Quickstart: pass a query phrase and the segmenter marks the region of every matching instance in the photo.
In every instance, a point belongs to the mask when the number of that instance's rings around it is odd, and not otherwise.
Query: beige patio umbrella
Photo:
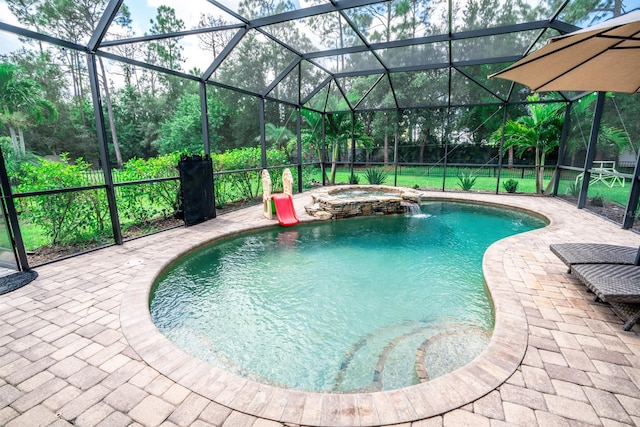
[[[529,87],[535,92],[558,91],[608,91],[634,93],[640,89],[640,11],[636,11],[581,30],[550,39],[545,46],[505,69],[488,77],[497,77],[519,82]]]

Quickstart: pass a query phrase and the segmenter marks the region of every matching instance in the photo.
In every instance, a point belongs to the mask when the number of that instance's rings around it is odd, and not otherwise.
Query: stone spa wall
[[[414,207],[419,206],[420,197],[418,193],[397,187],[360,185],[326,187],[312,193],[312,205],[305,207],[307,213],[321,219],[338,219],[359,216],[364,216],[398,214],[404,214]]]

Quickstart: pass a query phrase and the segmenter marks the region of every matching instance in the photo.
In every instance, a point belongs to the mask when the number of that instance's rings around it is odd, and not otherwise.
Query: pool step
[[[405,386],[407,382],[416,384],[439,376],[469,362],[485,348],[490,338],[491,331],[473,325],[452,321],[441,325],[430,322],[409,321],[380,329],[364,337],[352,346],[343,359],[340,371],[336,374],[333,391],[340,392],[368,392],[392,389]],[[366,384],[354,382],[354,378],[365,378],[367,369],[372,373],[371,382]]]

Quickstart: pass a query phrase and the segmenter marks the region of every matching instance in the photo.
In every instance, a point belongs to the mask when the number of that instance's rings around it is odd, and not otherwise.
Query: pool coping
[[[125,292],[120,309],[120,324],[125,337],[130,345],[147,364],[177,383],[217,403],[239,412],[279,422],[315,426],[372,426],[405,423],[435,416],[463,406],[487,394],[505,382],[519,367],[526,352],[528,340],[528,323],[524,308],[505,269],[504,254],[512,245],[522,242],[532,233],[547,232],[553,225],[552,219],[540,212],[535,212],[510,202],[508,196],[499,203],[464,198],[456,198],[454,194],[443,196],[423,193],[423,200],[443,200],[504,206],[529,212],[547,219],[548,227],[508,237],[491,245],[482,258],[485,281],[495,309],[495,327],[488,346],[481,354],[468,364],[450,373],[424,383],[395,390],[366,393],[321,393],[279,388],[245,379],[210,365],[186,353],[161,334],[152,322],[148,306],[151,287],[157,276],[174,261],[186,253],[212,241],[246,231],[272,226],[274,222],[257,220],[251,225],[229,218],[224,232],[211,227],[197,226],[187,228],[183,239],[174,239],[166,250],[155,254],[155,260],[140,271]],[[315,221],[315,218],[299,213],[301,222]],[[295,197],[296,205],[301,204],[307,193]]]

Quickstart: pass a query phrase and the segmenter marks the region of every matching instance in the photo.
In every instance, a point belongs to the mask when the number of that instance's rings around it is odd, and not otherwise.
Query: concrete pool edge
[[[396,390],[372,393],[352,394],[317,393],[277,388],[247,380],[213,367],[179,349],[159,332],[151,320],[148,307],[150,288],[157,276],[178,257],[196,247],[213,240],[273,224],[265,220],[249,227],[239,222],[228,221],[230,226],[224,234],[212,229],[218,220],[185,229],[185,238],[157,256],[154,262],[140,271],[125,293],[121,304],[120,321],[124,335],[131,346],[146,363],[179,384],[220,404],[240,412],[280,422],[318,426],[339,425],[343,426],[397,424],[431,417],[465,405],[489,393],[509,378],[519,366],[527,348],[528,326],[524,309],[504,268],[504,254],[516,240],[535,231],[512,236],[495,243],[484,253],[483,270],[496,313],[495,329],[487,349],[470,363],[453,372],[425,383]],[[425,195],[424,200],[441,200],[467,202],[484,202],[450,195]],[[507,203],[510,199],[506,198],[493,204],[528,211],[517,204]],[[297,197],[297,204],[302,204],[303,193]],[[546,218],[543,213],[533,213]]]

